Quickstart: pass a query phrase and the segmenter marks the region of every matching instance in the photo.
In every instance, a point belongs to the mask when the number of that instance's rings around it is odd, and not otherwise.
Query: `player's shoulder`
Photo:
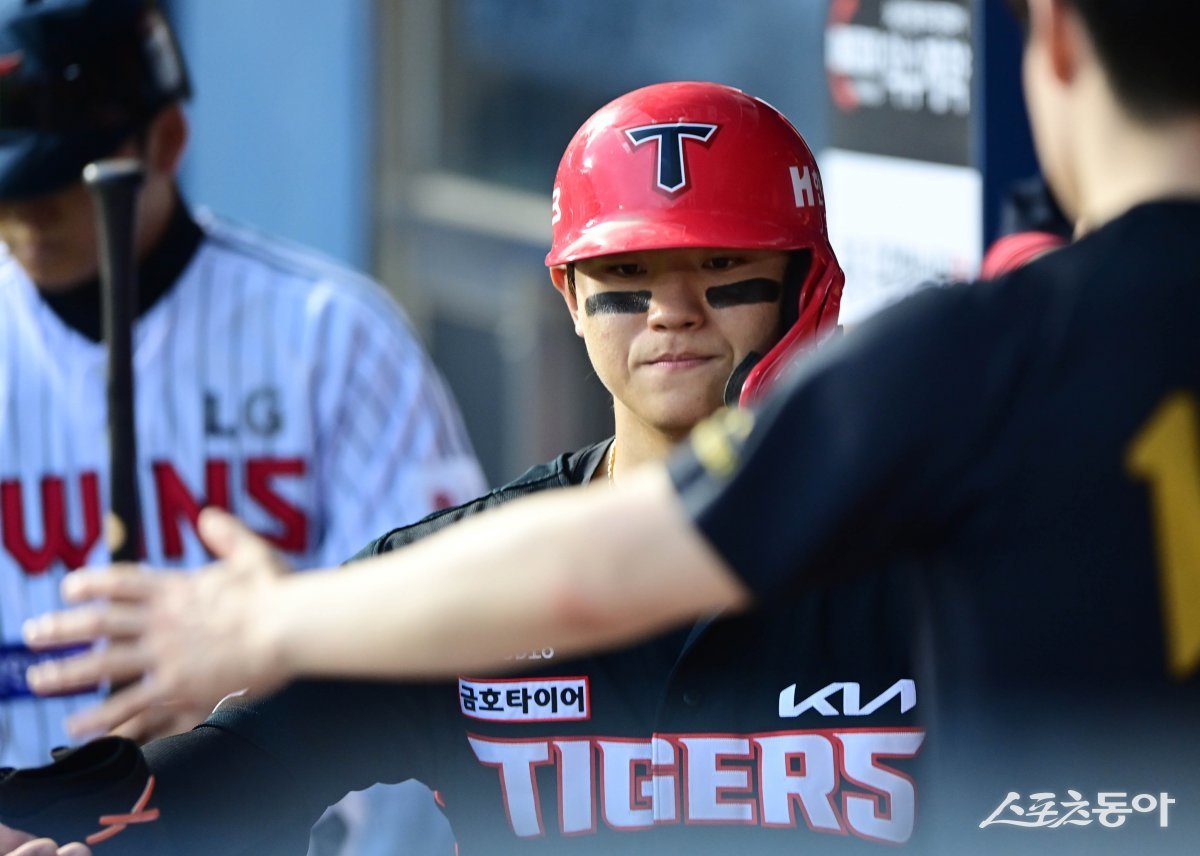
[[[847,335],[845,351],[860,358],[845,361],[865,375],[891,371],[910,379],[909,385],[938,384],[952,388],[947,379],[959,378],[964,382],[993,384],[993,392],[1020,383],[1048,364],[1055,364],[1094,335],[1088,331],[1109,303],[1120,306],[1129,286],[1129,271],[1118,271],[1123,241],[1118,229],[1056,249],[1016,269],[992,279],[950,281],[921,290],[875,316]]]
[[[416,523],[394,529],[374,540],[347,561],[351,562],[399,549],[459,521],[527,496],[544,491],[580,485],[594,469],[610,445],[611,437],[573,452],[563,454],[547,462],[533,466],[516,478],[473,500],[455,507],[437,511]]]
[[[863,324],[864,331],[879,326],[888,336],[940,342],[957,349],[996,348],[998,341],[1017,346],[1025,337],[1022,331],[1037,339],[1038,319],[1055,315],[1055,307],[1079,300],[1079,285],[1090,277],[1087,272],[1098,264],[1094,257],[1098,248],[1067,245],[1000,276],[987,279],[946,279],[930,283]]]
[[[345,309],[356,309],[363,319],[397,323],[409,328],[408,321],[401,308],[380,284],[365,274],[315,249],[216,214],[209,209],[199,208],[192,213],[206,237],[201,251],[214,255],[214,265],[232,265],[259,275],[239,278],[242,282],[254,281],[255,287],[268,290],[279,296],[290,296],[298,300],[316,301]]]
[[[998,286],[996,281],[974,281],[945,279],[930,283],[871,317],[853,329],[845,338],[850,346],[879,340],[898,353],[910,352],[917,353],[933,348],[953,350],[970,347],[994,328],[1003,327],[1003,318],[1010,313],[1007,308],[1012,302],[1009,288]]]

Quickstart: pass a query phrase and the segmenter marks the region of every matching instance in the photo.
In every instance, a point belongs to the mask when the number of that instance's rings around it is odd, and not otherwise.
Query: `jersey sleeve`
[[[431,767],[429,736],[433,729],[429,704],[434,685],[406,685],[324,681],[299,682],[263,699],[229,699],[195,730],[147,744],[144,751],[152,774],[156,777],[161,814],[156,835],[167,840],[173,853],[274,854],[306,852],[309,829],[326,808],[349,792],[380,782],[397,782],[412,778],[428,780]]]
[[[347,300],[328,313],[319,348],[339,357],[321,372],[316,404],[322,491],[322,526],[316,552],[322,565],[329,566],[347,559],[370,538],[476,496],[486,487],[455,401],[398,307],[381,293],[364,300]]]
[[[558,460],[533,467],[517,479],[469,502],[432,513],[416,523],[396,528],[375,539],[348,560],[346,564],[396,550],[416,542],[464,519],[472,517],[519,498],[544,490],[566,487],[572,483],[565,467],[566,455]]]
[[[993,437],[1012,392],[1011,352],[989,353],[981,345],[983,328],[999,321],[975,310],[980,285],[959,285],[924,291],[804,358],[758,412],[726,411],[701,424],[668,464],[680,499],[697,529],[760,599],[821,584],[881,566],[880,562],[914,556],[943,534],[945,524],[984,479],[962,477],[972,469],[972,454]]]

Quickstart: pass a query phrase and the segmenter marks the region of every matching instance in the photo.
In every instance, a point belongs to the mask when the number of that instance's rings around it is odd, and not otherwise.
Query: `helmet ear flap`
[[[802,309],[803,287],[812,265],[813,254],[809,248],[792,251],[784,273],[781,331],[787,332],[798,322]]]
[[[763,356],[755,351],[751,351],[746,356],[732,372],[726,383],[723,394],[723,403],[725,407],[733,408],[739,406],[746,380]]]
[[[739,403],[745,408],[758,403],[798,357],[818,340],[819,334],[836,326],[845,276],[831,251],[826,255],[810,254],[810,267],[805,278],[800,281],[800,296],[795,302],[799,310],[798,316],[781,339],[750,371],[741,388]]]
[[[781,338],[795,327],[801,315],[801,302],[804,292],[804,285],[812,265],[813,254],[810,248],[791,251],[784,274],[779,331]],[[723,399],[726,407],[738,407],[746,381],[757,365],[763,359],[763,355],[755,351],[751,351],[732,372],[725,386]]]

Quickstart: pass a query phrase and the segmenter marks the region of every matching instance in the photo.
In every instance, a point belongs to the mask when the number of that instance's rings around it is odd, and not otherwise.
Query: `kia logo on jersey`
[[[679,123],[656,124],[627,129],[624,134],[636,148],[649,141],[657,143],[657,162],[656,183],[659,188],[673,194],[686,188],[688,183],[685,153],[685,140],[694,140],[707,144],[718,129],[718,125],[678,122]]]
[[[797,702],[797,685],[793,684],[782,690],[779,696],[778,713],[781,718],[796,718],[810,710],[824,717],[839,716],[869,716],[885,706],[890,701],[897,699],[900,713],[909,713],[917,704],[916,684],[914,680],[906,678],[897,681],[864,704],[859,682],[833,682],[811,694],[801,701]],[[837,704],[839,697],[841,704]]]

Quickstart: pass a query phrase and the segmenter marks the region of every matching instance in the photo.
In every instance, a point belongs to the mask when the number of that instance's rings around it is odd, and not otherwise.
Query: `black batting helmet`
[[[86,163],[110,153],[167,105],[190,94],[189,82],[175,35],[153,0],[0,0],[0,200],[50,193],[79,179]]]

